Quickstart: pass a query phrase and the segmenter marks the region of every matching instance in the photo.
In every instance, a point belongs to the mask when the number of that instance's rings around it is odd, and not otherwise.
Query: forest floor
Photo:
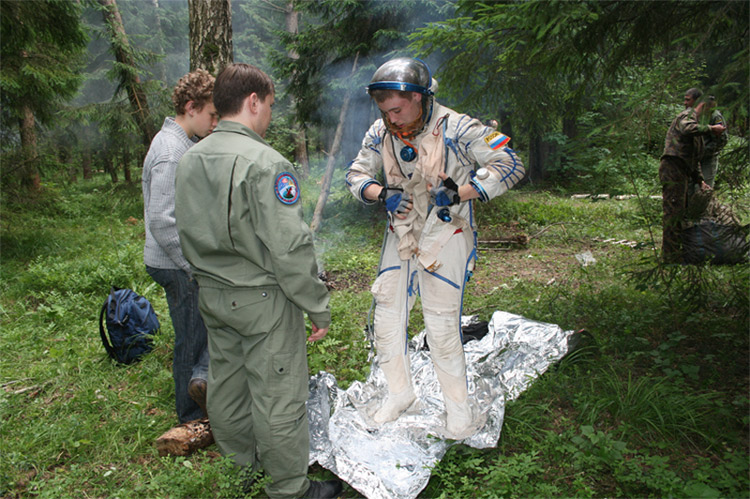
[[[665,266],[658,263],[660,202],[592,201],[519,189],[477,209],[479,257],[464,297],[464,313],[487,321],[498,309],[586,334],[578,348],[538,379],[518,399],[507,402],[502,432],[496,447],[482,450],[454,445],[435,468],[420,497],[698,497],[747,497],[750,493],[748,473],[748,428],[750,409],[748,266]],[[112,186],[102,177],[90,183],[53,186],[42,200],[6,205],[1,229],[0,321],[3,342],[13,354],[0,356],[0,497],[238,497],[243,479],[214,445],[187,457],[158,457],[153,441],[175,424],[171,370],[172,334],[165,297],[142,267],[142,206],[138,186]],[[367,378],[369,347],[362,341],[382,239],[382,212],[347,201],[332,201],[316,240],[325,279],[331,289],[332,331],[325,340],[307,346],[310,372],[329,371],[342,387]],[[98,312],[111,284],[129,287],[150,298],[163,323],[152,353],[136,365],[121,367],[108,361],[98,336]],[[410,334],[422,331],[419,303],[411,317]],[[333,476],[316,464],[311,471],[318,480]],[[343,498],[362,497],[354,488],[347,486]],[[261,482],[248,497],[262,497]]]

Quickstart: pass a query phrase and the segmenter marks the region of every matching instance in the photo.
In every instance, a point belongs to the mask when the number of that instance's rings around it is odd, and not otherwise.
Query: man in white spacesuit
[[[437,85],[425,63],[417,59],[397,58],[384,63],[375,73],[367,89],[383,115],[368,130],[359,153],[347,171],[347,183],[352,194],[364,203],[384,202],[389,216],[378,275],[371,289],[375,301],[374,322],[375,347],[388,385],[388,397],[372,418],[379,424],[397,419],[415,400],[407,351],[407,330],[409,314],[418,294],[421,298],[430,353],[443,394],[447,413],[446,433],[453,438],[465,438],[472,433],[473,413],[469,401],[460,320],[464,288],[476,258],[476,237],[472,200],[486,202],[504,193],[522,179],[525,172],[520,159],[507,145],[509,138],[475,119],[447,108],[434,101],[434,91]],[[382,170],[385,185],[376,179]]]

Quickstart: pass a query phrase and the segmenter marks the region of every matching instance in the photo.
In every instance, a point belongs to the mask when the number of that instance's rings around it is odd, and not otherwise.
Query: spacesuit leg
[[[444,395],[447,415],[447,431],[455,436],[462,435],[470,428],[473,420],[468,395],[465,358],[461,339],[460,318],[463,290],[465,285],[467,265],[471,248],[465,237],[457,234],[452,237],[441,251],[439,258],[441,265],[436,272],[420,271],[420,281],[422,305],[430,353],[438,380]]]
[[[414,304],[417,284],[415,259],[408,261],[400,260],[394,246],[386,243],[378,277],[372,287],[372,293],[376,303],[374,315],[374,331],[377,356],[388,385],[388,396],[384,403],[373,416],[374,421],[378,424],[394,420],[414,402],[415,396],[411,379],[407,347],[407,329],[409,312]]]
[[[373,415],[373,420],[378,424],[394,420],[411,405],[415,398],[410,372],[406,333],[409,320],[409,312],[413,306],[418,290],[417,267],[415,259],[404,261],[399,258],[397,248],[397,238],[391,233],[385,243],[378,276],[372,286],[372,294],[375,301],[374,323],[375,343],[379,362],[388,385],[388,395],[384,403]]]

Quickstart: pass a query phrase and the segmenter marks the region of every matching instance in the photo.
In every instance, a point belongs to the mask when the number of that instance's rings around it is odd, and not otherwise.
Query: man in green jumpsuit
[[[260,465],[273,482],[265,488],[270,498],[313,497],[336,497],[342,489],[340,481],[311,482],[306,476],[309,458],[309,435],[307,414],[308,384],[304,312],[313,325],[308,341],[323,339],[331,323],[328,288],[319,280],[311,232],[302,219],[299,188],[292,165],[262,139],[270,122],[274,95],[273,81],[262,71],[248,64],[231,64],[218,75],[214,88],[214,104],[222,119],[209,137],[194,146],[183,156],[176,173],[176,219],[183,252],[200,286],[199,307],[208,331],[210,358],[207,407],[215,439],[222,453],[231,457],[237,465],[254,470]]]

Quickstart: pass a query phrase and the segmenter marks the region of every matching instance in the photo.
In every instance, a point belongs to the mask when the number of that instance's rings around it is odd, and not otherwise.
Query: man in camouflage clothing
[[[703,176],[706,184],[713,188],[718,168],[718,157],[721,151],[728,142],[728,134],[726,129],[719,135],[710,134],[704,138],[704,147],[703,156],[700,163]],[[716,100],[714,96],[708,96],[706,103],[705,115],[709,115],[708,122],[709,126],[718,124],[726,126],[726,123],[721,113],[716,107]]]
[[[699,161],[703,154],[703,137],[711,134],[719,136],[727,129],[721,124],[708,125],[698,123],[698,117],[705,103],[701,103],[694,107],[686,107],[672,122],[666,135],[664,148],[659,170],[659,175],[662,186],[663,208],[663,229],[662,258],[669,263],[681,263],[681,226],[687,206],[688,187],[690,182],[698,184],[702,190],[712,189],[704,180]],[[686,106],[695,104],[688,101],[689,90],[685,100]]]

